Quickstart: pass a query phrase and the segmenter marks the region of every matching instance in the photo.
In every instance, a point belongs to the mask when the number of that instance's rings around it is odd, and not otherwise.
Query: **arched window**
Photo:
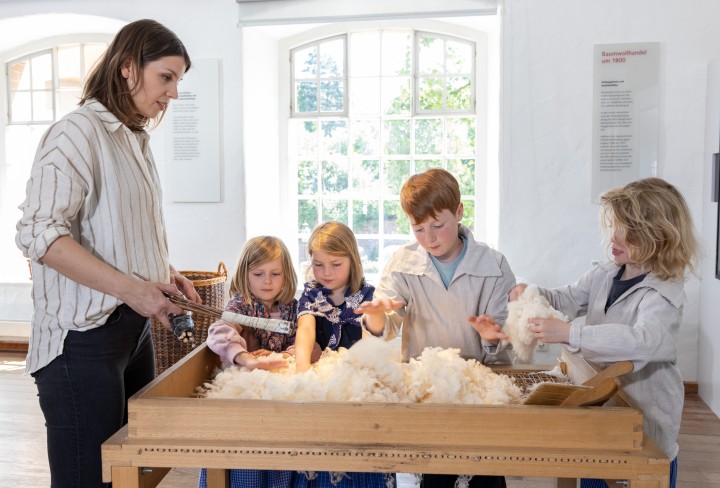
[[[4,62],[6,89],[7,118],[4,120],[2,154],[0,154],[0,238],[0,253],[6,257],[0,271],[0,283],[27,282],[28,270],[25,260],[14,244],[15,225],[20,216],[17,207],[25,197],[25,187],[40,137],[52,123],[77,107],[87,73],[107,46],[107,41],[95,38],[92,42],[59,42],[47,47],[9,59]]]
[[[476,43],[468,39],[412,29],[376,28],[316,40],[291,49],[291,103],[289,127],[289,166],[296,174],[298,260],[302,273],[307,266],[306,241],[313,227],[324,221],[335,220],[345,223],[356,233],[367,276],[375,277],[395,249],[412,239],[410,226],[399,205],[399,190],[408,177],[432,167],[447,168],[460,182],[465,212],[463,223],[473,230],[476,220],[475,210],[478,191],[476,168],[478,157],[476,79]]]

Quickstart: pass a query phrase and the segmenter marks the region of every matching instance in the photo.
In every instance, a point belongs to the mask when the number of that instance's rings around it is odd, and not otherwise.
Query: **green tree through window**
[[[298,201],[297,227],[301,269],[307,264],[306,241],[310,231],[320,222],[338,220],[350,226],[357,236],[367,275],[372,278],[398,246],[412,240],[410,226],[399,204],[399,190],[409,176],[432,167],[444,167],[454,174],[460,183],[465,212],[464,223],[473,229],[475,220],[476,180],[475,49],[474,42],[444,35],[400,29],[385,29],[357,32],[320,40],[293,49],[291,54],[293,99],[290,124],[291,144],[289,155],[298,177],[297,197]]]

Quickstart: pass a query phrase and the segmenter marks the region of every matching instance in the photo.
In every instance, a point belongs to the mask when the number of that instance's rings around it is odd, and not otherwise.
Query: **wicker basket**
[[[184,343],[180,341],[160,323],[155,320],[151,321],[151,330],[156,362],[156,375],[159,375],[190,352],[195,347],[205,341],[207,337],[207,331],[213,320],[206,316],[195,314],[193,315],[195,343]],[[180,271],[180,273],[193,282],[194,287],[200,296],[204,305],[220,309],[224,308],[224,285],[227,278],[227,270],[224,263],[220,261],[217,272],[199,271]]]

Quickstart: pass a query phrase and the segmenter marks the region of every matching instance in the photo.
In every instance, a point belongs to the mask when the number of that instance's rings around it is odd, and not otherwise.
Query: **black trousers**
[[[47,442],[52,488],[92,488],[110,486],[102,483],[101,444],[127,422],[127,399],[154,378],[155,368],[149,321],[124,305],[120,305],[102,326],[86,331],[69,331],[65,340],[63,353],[46,366],[33,374],[38,391],[40,406],[44,414],[47,433]]]

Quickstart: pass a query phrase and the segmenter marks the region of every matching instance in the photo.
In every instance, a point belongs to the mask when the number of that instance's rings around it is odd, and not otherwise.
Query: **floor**
[[[22,374],[24,369],[24,356],[21,352],[0,352],[0,431],[2,435],[0,441],[0,485],[4,487],[21,488],[36,488],[49,486],[49,476],[45,448],[43,418],[36,397],[36,390],[31,377]],[[680,446],[678,488],[720,488],[720,421],[697,395],[688,395],[685,402],[679,442]],[[160,484],[159,488],[193,488],[197,486],[197,469],[173,469]],[[549,488],[555,486],[554,480],[545,478],[529,478],[507,477],[508,488]],[[415,479],[409,476],[400,476],[398,488],[413,488]]]

